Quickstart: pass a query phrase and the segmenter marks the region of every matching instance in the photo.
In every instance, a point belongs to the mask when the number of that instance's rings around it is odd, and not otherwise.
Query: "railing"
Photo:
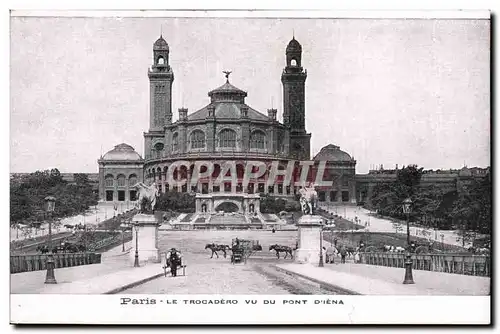
[[[14,255],[10,256],[10,270],[11,274],[25,272],[43,270],[47,269],[47,261],[48,255]],[[101,254],[97,253],[65,253],[63,254],[54,254],[53,256],[55,268],[61,268],[85,265],[101,263]]]
[[[484,276],[489,277],[491,274],[491,267],[490,256],[478,255],[464,255],[442,254],[412,254],[413,269],[448,273],[477,276]],[[389,253],[369,253],[360,253],[360,262],[365,264],[392,267],[404,268],[405,254]]]

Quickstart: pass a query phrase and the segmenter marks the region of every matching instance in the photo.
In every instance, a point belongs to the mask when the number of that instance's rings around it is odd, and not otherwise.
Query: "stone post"
[[[313,215],[303,215],[296,224],[298,227],[298,234],[299,244],[295,254],[295,263],[307,263],[315,265],[319,264],[320,242],[320,236],[323,223],[323,219],[321,216]]]
[[[155,216],[151,214],[138,214],[133,217],[132,221],[134,226],[132,233],[133,237],[132,242],[132,248],[129,254],[132,264],[134,263],[135,257],[136,244],[138,245],[139,261],[141,264],[148,262],[159,263],[160,259],[158,245],[158,230],[161,223],[157,220]],[[137,244],[136,241],[136,234],[138,237]],[[136,227],[138,228],[138,232],[136,233]]]

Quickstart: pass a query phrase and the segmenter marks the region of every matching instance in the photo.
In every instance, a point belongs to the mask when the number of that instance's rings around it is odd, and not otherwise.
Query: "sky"
[[[302,63],[308,74],[306,85],[306,130],[312,133],[311,150],[316,155],[324,145],[335,144],[357,160],[356,173],[365,173],[376,164],[387,169],[409,164],[417,164],[427,169],[444,169],[490,165],[490,24],[489,20],[358,19],[121,18],[12,17],[11,22],[10,51],[10,172],[32,172],[40,169],[57,168],[62,172],[98,172],[97,159],[116,145],[124,142],[131,145],[143,156],[143,134],[149,127],[149,86],[147,71],[152,62],[152,45],[162,32],[170,47],[170,63],[175,75],[172,94],[174,121],[178,118],[177,108],[186,107],[191,114],[209,103],[207,92],[226,82],[222,70],[232,70],[231,83],[249,93],[245,103],[265,114],[269,107],[278,108],[278,119],[282,120],[282,86],[280,78],[285,62],[285,49],[293,34],[303,47]]]

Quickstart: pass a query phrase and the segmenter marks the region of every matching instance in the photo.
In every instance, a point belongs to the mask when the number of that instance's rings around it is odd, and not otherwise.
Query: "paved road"
[[[174,246],[183,252],[183,263],[187,264],[186,275],[173,278],[169,276],[154,280],[123,292],[128,293],[203,294],[331,294],[308,282],[296,279],[276,270],[273,264],[278,263],[288,263],[292,260],[277,260],[274,253],[268,252],[269,245],[276,243],[293,246],[298,232],[278,232],[273,234],[268,231],[171,231],[161,234],[159,243],[161,251]],[[230,264],[230,251],[226,259],[221,255],[217,258],[210,259],[211,252],[204,249],[205,245],[210,242],[229,244],[234,237],[258,240],[263,247],[263,251],[256,254],[250,258],[246,264]]]
[[[86,224],[96,224],[112,217],[116,214],[119,214],[133,208],[133,203],[120,202],[115,213],[113,203],[99,203],[97,207],[91,207],[85,214],[66,218],[61,220],[61,226],[67,225]],[[24,240],[26,237],[21,230],[17,231],[16,228],[10,228],[10,241],[17,240]],[[42,224],[38,235],[44,235],[48,234],[48,224]],[[69,231],[65,228],[61,227],[59,231]],[[54,229],[53,233],[59,232]]]
[[[365,226],[365,222],[369,222],[369,226],[362,230],[358,230],[358,232],[368,231],[371,232],[387,232],[394,233],[395,231],[392,222],[388,219],[372,216],[370,211],[357,206],[337,206],[339,207],[321,205],[322,208],[333,214],[337,214],[349,220],[354,221],[355,217],[361,220],[361,225]],[[424,229],[426,230],[432,231],[431,236],[432,240],[441,241],[441,240],[446,244],[462,246],[462,242],[457,240],[458,235],[455,231],[441,230],[434,231],[434,230]],[[410,231],[411,235],[417,235],[421,236],[422,230],[425,228],[415,227],[410,227]],[[466,247],[470,245],[470,243],[466,243]],[[441,234],[443,234],[443,239],[441,239]]]

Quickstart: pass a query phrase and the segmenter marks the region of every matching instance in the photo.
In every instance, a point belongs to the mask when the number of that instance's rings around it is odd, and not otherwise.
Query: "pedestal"
[[[160,258],[158,246],[158,232],[160,224],[154,215],[144,214],[137,214],[132,219],[133,226],[132,233],[132,248],[129,254],[132,265],[135,259],[136,245],[138,246],[139,263],[151,262],[158,263],[160,262]],[[136,235],[138,239],[136,244]]]
[[[299,244],[295,254],[295,263],[308,263],[316,265],[319,263],[320,245],[321,231],[323,224],[323,219],[321,216],[311,215],[305,215],[300,218],[297,224],[298,230],[298,236]]]

